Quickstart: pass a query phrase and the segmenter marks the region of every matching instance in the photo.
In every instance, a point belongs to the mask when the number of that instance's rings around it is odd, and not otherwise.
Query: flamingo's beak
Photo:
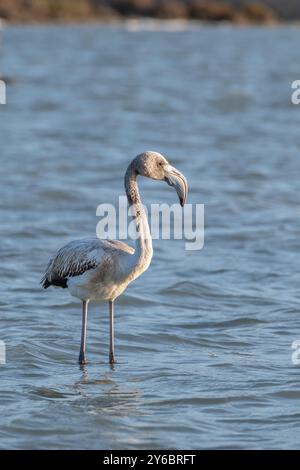
[[[184,175],[177,170],[177,169],[170,165],[168,165],[168,166],[165,173],[165,180],[170,186],[174,187],[177,193],[182,207],[185,205],[187,197],[188,187],[187,181]]]

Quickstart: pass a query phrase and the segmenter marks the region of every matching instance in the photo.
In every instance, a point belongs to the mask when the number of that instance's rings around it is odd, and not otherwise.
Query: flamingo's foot
[[[85,357],[87,356],[81,355],[79,357],[79,363],[80,365],[84,365],[88,363],[89,362],[87,358]]]
[[[115,354],[110,354],[109,359],[109,363],[112,365],[116,364],[116,359],[114,355]]]

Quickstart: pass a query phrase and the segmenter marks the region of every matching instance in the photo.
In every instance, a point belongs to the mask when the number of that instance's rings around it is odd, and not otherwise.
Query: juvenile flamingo
[[[114,329],[114,300],[121,295],[130,283],[148,269],[153,255],[152,242],[147,218],[142,203],[137,183],[137,177],[142,176],[156,180],[164,181],[175,188],[182,206],[185,204],[188,190],[186,178],[175,168],[169,164],[165,157],[156,152],[146,151],[132,160],[125,174],[125,189],[129,206],[131,206],[138,236],[135,242],[135,248],[117,240],[101,240],[97,238],[88,238],[72,241],[58,251],[55,257],[50,260],[45,273],[41,281],[42,286],[46,289],[51,285],[69,289],[71,295],[81,300],[83,305],[81,342],[79,358],[79,364],[87,364],[86,353],[86,341],[88,306],[90,300],[107,300],[109,304],[110,326],[110,343],[109,360],[111,364],[115,364]]]

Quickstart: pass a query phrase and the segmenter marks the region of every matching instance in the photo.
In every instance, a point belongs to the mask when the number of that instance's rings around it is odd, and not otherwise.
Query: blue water
[[[300,139],[299,134],[300,108],[291,104],[291,81],[300,79],[298,45],[300,34],[299,28],[243,28],[194,26],[185,30],[175,25],[169,31],[118,26],[49,26],[7,27],[0,55],[0,71],[15,81],[8,86],[7,106],[0,106],[0,216],[1,224],[0,263],[0,337],[7,345],[7,364],[0,366],[0,447],[15,449],[144,449],[299,448],[300,414],[300,369],[291,360],[293,342],[300,339],[299,254]],[[50,256],[68,240],[95,235],[97,205],[102,202],[116,202],[123,189],[123,174],[130,159],[147,148],[160,151],[187,176],[190,187],[189,202],[205,204],[205,245],[202,251],[188,253],[182,240],[155,240],[153,264],[116,303],[116,342],[118,363],[114,371],[108,366],[108,305],[91,304],[88,331],[88,356],[91,362],[82,370],[77,364],[80,337],[81,305],[64,290],[42,290],[38,283]],[[152,181],[142,181],[141,188],[145,202],[176,202],[176,195],[168,186]]]

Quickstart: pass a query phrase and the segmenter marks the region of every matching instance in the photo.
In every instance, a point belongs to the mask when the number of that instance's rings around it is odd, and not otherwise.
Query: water
[[[1,220],[0,279],[1,338],[7,344],[7,364],[1,366],[1,448],[99,449],[182,448],[190,449],[251,448],[299,448],[300,369],[291,362],[291,342],[300,339],[299,267],[299,220],[300,168],[299,109],[290,103],[290,83],[299,77],[298,55],[299,29],[283,27],[271,29],[195,27],[177,31],[104,26],[31,26],[6,29],[0,69],[16,81],[8,87],[7,105],[0,108],[1,170],[0,216]],[[100,202],[116,202],[123,189],[123,173],[130,159],[145,148],[163,152],[187,177],[190,184],[189,202],[205,203],[205,249],[191,254],[184,250],[184,241],[155,241],[153,264],[116,303],[117,354],[119,362],[113,372],[108,365],[108,305],[91,304],[88,335],[89,365],[82,371],[77,364],[80,337],[81,305],[64,290],[40,290],[39,279],[50,256],[68,240],[94,235],[97,222],[96,207]],[[145,180],[140,183],[145,202],[176,202],[176,193],[165,184]]]

